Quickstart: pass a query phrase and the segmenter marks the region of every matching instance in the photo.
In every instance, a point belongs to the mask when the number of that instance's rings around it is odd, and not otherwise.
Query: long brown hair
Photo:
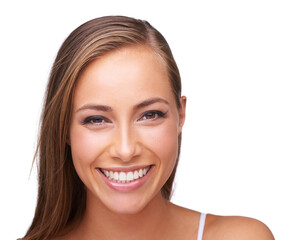
[[[86,205],[86,193],[84,185],[77,175],[73,165],[70,147],[67,143],[72,109],[72,101],[75,87],[80,74],[89,63],[111,51],[124,47],[134,45],[141,45],[150,47],[163,61],[166,67],[177,106],[180,107],[181,85],[180,75],[176,64],[168,44],[162,35],[146,21],[120,16],[110,16],[95,19],[85,23],[72,32],[64,42],[59,50],[52,68],[46,92],[44,105],[41,119],[40,134],[36,154],[38,161],[38,196],[36,209],[33,221],[24,238],[27,240],[37,240],[50,239],[62,233],[72,222],[79,222],[84,213]],[[173,183],[178,162],[181,138],[180,134],[179,143],[178,155],[172,174],[161,189],[162,195],[165,199],[170,200]]]

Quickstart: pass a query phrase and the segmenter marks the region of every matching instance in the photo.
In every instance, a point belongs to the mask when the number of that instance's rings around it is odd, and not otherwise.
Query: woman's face
[[[80,77],[76,87],[73,102],[73,109],[70,130],[70,143],[74,166],[80,178],[86,186],[88,198],[99,201],[110,210],[119,213],[136,213],[142,209],[157,195],[172,172],[177,155],[178,143],[178,137],[183,126],[185,111],[185,97],[180,98],[182,106],[180,111],[177,107],[165,67],[158,56],[150,49],[143,47],[129,47],[108,54],[88,65]]]

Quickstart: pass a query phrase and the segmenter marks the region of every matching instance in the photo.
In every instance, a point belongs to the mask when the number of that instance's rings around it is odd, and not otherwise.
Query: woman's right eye
[[[84,119],[82,124],[84,125],[89,124],[96,125],[100,125],[106,122],[106,119],[104,117],[98,116],[92,116],[88,117]]]

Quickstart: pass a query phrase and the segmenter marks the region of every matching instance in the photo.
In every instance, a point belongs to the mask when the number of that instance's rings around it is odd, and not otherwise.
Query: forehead
[[[168,101],[173,96],[167,72],[165,65],[159,56],[151,49],[147,47],[127,47],[107,54],[89,64],[80,76],[75,90],[74,105],[81,104],[91,101],[99,101],[110,104],[113,99],[117,103],[123,99],[127,101],[136,102],[144,100],[145,98],[158,97],[166,98]]]

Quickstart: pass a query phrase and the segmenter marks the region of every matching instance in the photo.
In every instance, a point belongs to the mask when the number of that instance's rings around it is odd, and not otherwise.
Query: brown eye
[[[97,116],[89,116],[91,117],[87,117],[83,122],[84,126],[86,124],[101,124],[105,122],[105,119],[101,117]]]
[[[160,111],[150,111],[145,113],[144,113],[140,120],[155,120],[159,118],[164,118],[166,115],[167,114]]]
[[[144,119],[152,119],[156,118],[157,113],[153,112],[149,112],[151,113],[148,113],[144,115]]]
[[[91,120],[91,122],[96,123],[102,123],[103,121],[103,119],[95,118]]]

